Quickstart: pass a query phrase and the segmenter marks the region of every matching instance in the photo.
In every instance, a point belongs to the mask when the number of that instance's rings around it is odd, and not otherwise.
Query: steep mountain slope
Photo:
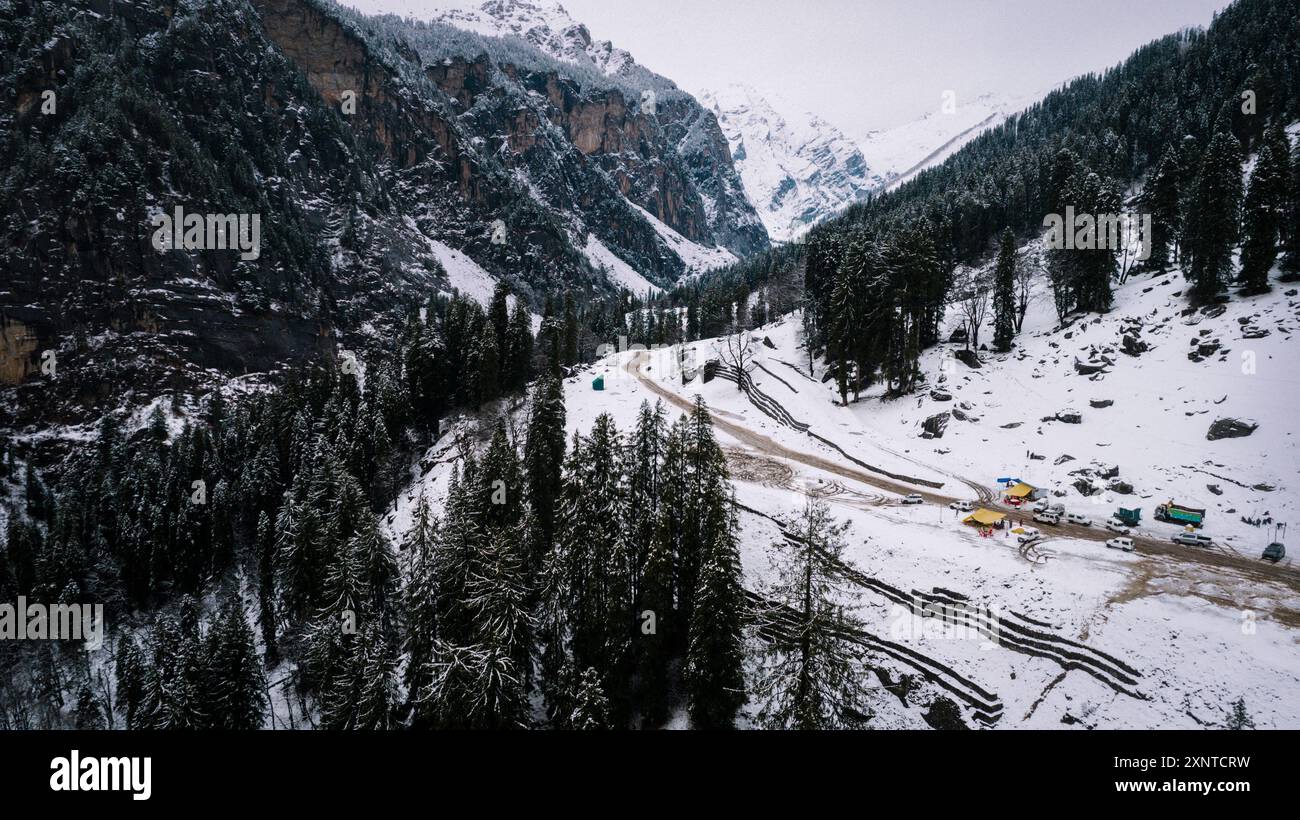
[[[864,159],[862,152],[845,134],[812,113],[794,117],[783,116],[753,88],[739,84],[702,95],[701,102],[715,113],[729,141],[735,162],[751,201],[759,211],[773,240],[787,242],[796,239],[803,231],[861,199],[885,182]]]
[[[216,0],[208,3],[86,0],[56,5],[25,0],[7,5],[0,32],[6,46],[0,81],[19,105],[3,116],[0,161],[4,168],[1,262],[9,273],[0,293],[0,379],[19,390],[8,406],[20,420],[62,421],[133,392],[140,398],[327,354],[363,329],[381,333],[432,292],[456,287],[482,295],[503,278],[539,312],[543,296],[571,289],[594,294],[646,280],[615,276],[620,263],[662,286],[713,258],[679,252],[679,238],[724,260],[767,245],[766,233],[739,191],[726,143],[710,114],[662,80],[658,112],[640,110],[640,88],[626,80],[575,69],[527,45],[478,37],[444,25],[369,18],[320,0]],[[258,216],[260,251],[251,255],[205,245],[159,252],[152,245],[156,214],[188,213]],[[39,371],[46,355],[55,356],[57,376]]]
[[[450,9],[435,15],[435,20],[480,35],[522,41],[557,60],[593,74],[607,77],[633,90],[612,116],[632,121],[624,127],[631,138],[616,146],[606,146],[608,156],[645,152],[637,143],[642,131],[660,130],[687,170],[702,207],[703,226],[681,218],[677,207],[665,207],[653,195],[655,189],[624,185],[624,191],[668,226],[694,242],[720,246],[741,257],[767,246],[767,234],[749,202],[733,165],[728,145],[713,115],[669,80],[638,64],[632,55],[606,41],[594,40],[586,26],[574,20],[560,4],[554,2],[532,3],[521,0],[489,0],[477,9]]]
[[[859,140],[859,147],[874,175],[882,181],[882,187],[895,188],[926,168],[939,164],[981,134],[1000,125],[1011,115],[1023,110],[1041,98],[1043,94],[1016,96],[984,94],[970,101],[955,100],[952,109],[932,112],[919,119],[888,129],[869,132]]]

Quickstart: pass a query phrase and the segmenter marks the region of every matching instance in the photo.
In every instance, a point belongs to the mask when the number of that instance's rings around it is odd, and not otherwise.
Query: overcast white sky
[[[951,0],[562,0],[562,5],[598,39],[607,39],[632,53],[639,62],[694,93],[740,80],[762,93],[815,112],[853,135],[893,126],[939,109],[945,89],[955,90],[958,102],[989,92],[1019,96],[1044,90],[1073,76],[1114,65],[1143,43],[1186,26],[1208,25],[1215,11],[1228,5],[1228,0]],[[385,11],[427,19],[431,9],[481,5],[481,0],[340,0],[367,12]]]

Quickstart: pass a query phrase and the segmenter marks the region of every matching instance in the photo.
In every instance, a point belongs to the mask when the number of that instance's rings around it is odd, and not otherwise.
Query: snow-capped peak
[[[734,84],[715,91],[705,91],[699,96],[702,104],[714,112],[728,140],[746,191],[774,241],[791,241],[815,224],[863,198],[884,181],[872,173],[855,141],[819,117],[782,104],[784,115],[767,98],[748,85]]]
[[[858,141],[863,154],[871,166],[891,188],[901,184],[926,168],[940,164],[966,144],[985,131],[998,126],[1010,116],[1023,110],[1044,97],[1046,91],[1028,95],[1016,96],[986,93],[970,100],[955,97],[945,100],[935,99],[935,110],[920,118],[893,128],[868,132]]]
[[[434,14],[433,19],[483,35],[522,39],[552,57],[575,64],[588,65],[609,76],[618,76],[626,73],[637,63],[628,52],[614,47],[609,41],[593,40],[587,26],[573,19],[567,10],[558,2],[530,2],[526,0],[488,0],[476,9],[448,9]]]

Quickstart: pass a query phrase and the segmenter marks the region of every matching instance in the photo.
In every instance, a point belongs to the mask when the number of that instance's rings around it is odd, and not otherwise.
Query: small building
[[[592,383],[593,390],[598,391],[603,391],[605,388],[605,380],[603,375],[595,378]]]

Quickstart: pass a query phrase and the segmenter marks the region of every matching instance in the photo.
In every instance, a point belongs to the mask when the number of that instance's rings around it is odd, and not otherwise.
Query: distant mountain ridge
[[[886,189],[896,187],[927,168],[940,163],[979,135],[1003,123],[1008,117],[1025,109],[1043,97],[1046,92],[1025,95],[1006,95],[987,93],[968,101],[955,97],[951,111],[943,109],[938,99],[936,110],[917,119],[892,128],[868,132],[859,138],[858,143],[867,162]]]

